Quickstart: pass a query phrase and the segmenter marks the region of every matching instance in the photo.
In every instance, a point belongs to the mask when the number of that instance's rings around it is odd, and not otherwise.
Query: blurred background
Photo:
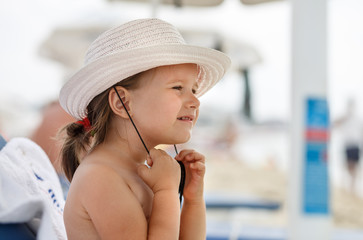
[[[83,65],[83,57],[89,44],[104,30],[136,18],[157,17],[170,22],[178,28],[188,43],[214,48],[226,52],[232,59],[232,69],[210,92],[201,98],[201,115],[190,142],[182,147],[193,147],[207,156],[206,197],[210,204],[208,210],[208,232],[210,239],[224,231],[232,232],[237,228],[248,236],[260,236],[264,233],[277,239],[285,234],[287,224],[286,195],[288,181],[289,151],[289,141],[291,77],[291,3],[286,0],[275,1],[251,0],[178,1],[56,0],[0,0],[0,133],[8,139],[15,137],[30,137],[44,147],[51,160],[57,158],[57,142],[43,139],[54,135],[55,129],[73,119],[63,114],[57,103],[58,92],[69,76]],[[344,144],[348,135],[353,131],[360,147],[363,134],[362,128],[363,112],[363,73],[361,66],[363,58],[363,14],[363,0],[328,0],[328,98],[330,110],[331,132],[329,155],[329,168],[331,187],[332,218],[334,227],[342,232],[348,231],[353,234],[363,231],[363,190],[362,169],[360,161],[352,168],[346,164]],[[240,206],[230,208],[231,203]],[[55,116],[57,120],[48,120]]]

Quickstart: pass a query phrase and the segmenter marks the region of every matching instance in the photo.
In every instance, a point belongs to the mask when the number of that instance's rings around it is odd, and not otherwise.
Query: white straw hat
[[[175,27],[168,23],[159,19],[141,19],[132,21],[115,28],[110,29],[99,36],[90,46],[86,55],[84,67],[74,74],[63,87],[60,92],[59,100],[62,107],[71,115],[77,119],[83,119],[87,114],[86,108],[93,98],[115,84],[126,78],[146,70],[161,66],[188,63],[196,63],[200,68],[200,75],[199,86],[197,94],[198,97],[202,95],[212,87],[223,77],[231,62],[228,56],[221,52],[211,49],[198,46],[187,45],[181,35]]]

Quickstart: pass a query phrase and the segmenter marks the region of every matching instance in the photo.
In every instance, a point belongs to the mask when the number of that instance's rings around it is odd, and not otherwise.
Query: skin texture
[[[196,97],[198,69],[195,64],[181,64],[183,65],[166,66],[153,69],[144,74],[139,87],[134,90],[127,90],[121,87],[117,87],[117,91],[123,100],[150,151],[148,156],[122,105],[115,92],[111,90],[109,94],[109,104],[115,115],[112,120],[104,143],[96,147],[84,157],[73,178],[68,195],[64,212],[64,218],[68,239],[194,239],[206,239],[205,206],[203,196],[203,182],[205,171],[205,160],[203,155],[192,150],[183,150],[174,159],[162,150],[154,149],[158,144],[175,144],[184,143],[190,139],[192,129],[198,117],[199,101]],[[176,160],[182,161],[186,168],[186,182],[184,192],[184,204],[181,211],[178,196],[178,190],[180,178],[180,167]],[[150,168],[144,164],[145,158]]]

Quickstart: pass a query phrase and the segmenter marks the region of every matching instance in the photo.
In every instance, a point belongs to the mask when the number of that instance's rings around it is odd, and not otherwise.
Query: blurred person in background
[[[354,99],[349,99],[347,102],[347,106],[345,114],[334,122],[334,127],[338,128],[340,132],[342,137],[343,149],[345,160],[345,164],[347,168],[349,174],[350,180],[350,186],[349,186],[351,193],[356,194],[356,183],[358,176],[358,170],[360,162],[361,155],[361,151],[363,140],[363,127],[362,122],[356,112],[356,103]]]
[[[239,120],[237,116],[230,115],[225,118],[216,138],[213,143],[212,147],[219,159],[228,160],[235,160],[240,159],[239,153],[236,144],[241,135],[240,128],[238,122]]]
[[[42,111],[42,119],[39,125],[29,138],[39,145],[45,152],[49,158],[57,173],[59,177],[63,192],[66,198],[69,187],[69,182],[66,178],[61,168],[61,164],[60,155],[61,145],[56,139],[57,134],[60,129],[69,123],[74,122],[74,118],[63,110],[58,101],[53,101],[48,104]]]

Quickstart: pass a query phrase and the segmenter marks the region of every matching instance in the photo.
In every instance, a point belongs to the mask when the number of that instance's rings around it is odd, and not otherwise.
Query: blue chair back
[[[2,136],[0,133],[0,150],[6,145],[6,141]]]

